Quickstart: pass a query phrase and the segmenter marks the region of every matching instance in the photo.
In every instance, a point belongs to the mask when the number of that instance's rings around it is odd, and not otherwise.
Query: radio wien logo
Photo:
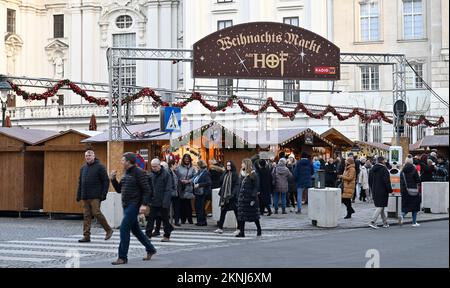
[[[332,74],[332,75],[336,74],[336,67],[315,67],[315,74],[325,75],[328,74]]]

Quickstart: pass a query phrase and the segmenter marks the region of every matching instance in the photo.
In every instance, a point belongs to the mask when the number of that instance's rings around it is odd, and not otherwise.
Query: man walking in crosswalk
[[[112,171],[111,176],[111,182],[117,192],[122,194],[122,203],[124,216],[120,226],[120,239],[118,259],[111,264],[116,265],[120,265],[128,263],[128,253],[130,241],[130,230],[139,241],[146,248],[147,254],[143,259],[145,261],[150,260],[156,252],[155,248],[141,230],[137,218],[139,214],[143,214],[147,212],[150,201],[151,190],[147,176],[145,172],[136,166],[136,154],[128,152],[122,156],[122,163],[124,170],[124,174],[119,183],[116,179],[117,171]]]
[[[109,187],[109,181],[106,169],[95,157],[95,152],[91,149],[86,149],[85,156],[86,163],[81,167],[77,195],[77,202],[82,201],[83,205],[84,222],[83,229],[83,238],[78,241],[82,243],[90,242],[90,233],[92,216],[94,216],[106,232],[105,240],[110,239],[113,233],[113,231],[100,209],[100,203],[106,199]]]

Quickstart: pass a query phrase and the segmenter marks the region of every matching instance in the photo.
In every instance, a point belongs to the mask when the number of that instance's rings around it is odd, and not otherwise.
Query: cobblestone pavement
[[[115,230],[113,237],[109,241],[104,241],[104,231],[97,227],[92,228],[91,243],[78,243],[78,239],[81,238],[82,220],[50,220],[46,218],[39,217],[37,218],[0,218],[0,267],[36,268],[41,267],[66,267],[66,265],[77,265],[78,259],[81,267],[97,261],[111,261],[117,258],[117,254],[119,243],[119,231]],[[152,242],[158,251],[158,255],[171,254],[181,251],[199,250],[208,248],[232,246],[251,241],[273,241],[293,235],[293,232],[272,232],[264,233],[262,237],[256,237],[255,231],[249,231],[244,238],[237,238],[229,231],[222,234],[216,234],[211,231],[185,231],[177,229],[171,234],[171,241],[167,243],[160,242],[161,237],[152,238]],[[129,259],[144,257],[145,250],[135,237],[131,236]],[[317,231],[308,234],[321,233]]]

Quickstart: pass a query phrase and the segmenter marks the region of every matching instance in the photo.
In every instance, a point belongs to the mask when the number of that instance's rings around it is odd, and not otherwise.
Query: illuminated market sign
[[[254,22],[234,26],[220,30],[207,36],[194,44],[193,78],[230,78],[253,79],[288,79],[311,80],[340,80],[340,51],[338,47],[321,36],[302,28],[281,23],[267,22]]]

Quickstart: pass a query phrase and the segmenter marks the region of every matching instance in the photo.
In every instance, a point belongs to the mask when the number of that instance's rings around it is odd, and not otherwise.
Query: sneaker
[[[374,229],[378,229],[378,226],[374,223],[371,222],[369,225],[369,227],[373,228]]]
[[[240,230],[237,230],[232,233],[235,235],[236,235],[240,234]]]
[[[223,230],[222,229],[218,229],[214,231],[214,233],[221,234],[223,233]]]
[[[416,222],[417,223],[412,224],[412,227],[419,227],[420,225],[420,224]]]
[[[389,228],[390,227],[388,223],[384,224],[383,223],[383,228]]]
[[[170,238],[166,237],[163,237],[161,240],[161,242],[170,242]]]

